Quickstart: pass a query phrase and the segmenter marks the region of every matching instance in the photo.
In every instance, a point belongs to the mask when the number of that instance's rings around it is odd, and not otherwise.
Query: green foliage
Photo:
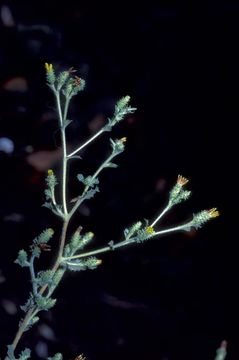
[[[90,258],[79,260],[81,259],[79,259],[68,261],[65,262],[69,270],[76,271],[81,271],[89,269],[93,270],[97,268],[101,263],[102,261],[98,259],[95,257],[88,257]]]
[[[216,356],[215,360],[225,360],[227,353],[227,343],[224,339],[224,342],[223,340],[220,346],[218,350],[217,348],[216,354]]]
[[[14,349],[12,345],[8,345],[7,348],[8,348],[6,360],[26,360],[30,358],[31,354],[31,353],[30,349],[27,348],[21,352],[20,356],[17,359],[14,354]]]
[[[124,235],[126,239],[129,238],[131,238],[135,233],[139,231],[142,226],[142,222],[140,221],[138,221],[129,228],[126,228],[124,231]]]
[[[48,243],[48,242],[52,237],[54,233],[54,230],[51,228],[49,228],[45,230],[35,239],[34,238],[34,243],[37,244],[44,244]]]
[[[24,305],[20,306],[21,310],[24,310],[22,311],[26,312],[31,308],[33,307],[34,303],[34,299],[32,294],[31,293],[29,298]]]
[[[119,100],[115,106],[114,113],[113,117],[108,119],[108,122],[106,126],[105,124],[104,131],[111,131],[113,126],[114,126],[121,121],[129,114],[133,114],[137,109],[130,106],[129,104],[130,100],[130,96],[125,96]]]
[[[173,188],[170,193],[169,202],[169,206],[172,206],[180,203],[187,200],[191,195],[191,191],[184,190],[182,186],[177,183]]]
[[[63,360],[63,357],[61,353],[56,353],[53,357],[49,357],[46,359],[51,360]]]
[[[110,139],[111,145],[113,152],[112,150],[112,155],[115,156],[119,154],[124,151],[125,148],[124,141],[120,139],[115,139],[117,140]]]
[[[52,284],[54,273],[54,271],[52,270],[44,270],[46,271],[42,271],[38,272],[37,276],[36,281],[39,286],[43,286],[47,284]]]
[[[36,305],[38,306],[39,310],[46,310],[46,311],[51,309],[51,308],[55,306],[56,302],[56,299],[49,298],[41,296],[39,296],[39,297],[35,299]]]
[[[17,259],[16,258],[15,263],[20,265],[22,267],[27,267],[29,266],[28,257],[26,251],[22,249],[22,250],[19,251]]]
[[[81,174],[78,174],[77,177],[77,179],[81,182],[86,186],[90,187],[94,187],[94,186],[99,184],[99,179],[97,178],[92,177],[94,176],[89,176],[85,177]]]
[[[53,265],[51,269],[47,269],[35,271],[35,259],[40,257],[42,251],[50,251],[49,241],[55,232],[50,228],[46,229],[32,241],[29,256],[25,250],[20,250],[15,262],[22,267],[28,267],[30,272],[32,289],[27,302],[20,308],[26,313],[24,318],[20,321],[18,333],[13,342],[8,348],[6,360],[26,360],[30,358],[30,349],[25,349],[17,359],[14,354],[16,345],[23,333],[39,321],[38,313],[43,310],[47,311],[55,305],[56,299],[50,298],[61,281],[66,270],[79,271],[95,269],[103,262],[93,255],[123,247],[130,244],[141,243],[147,240],[165,233],[182,230],[198,229],[211,219],[220,215],[216,209],[204,210],[194,215],[192,220],[185,224],[156,231],[155,227],[161,218],[175,205],[187,200],[192,193],[183,188],[189,180],[179,175],[176,183],[170,192],[168,204],[152,223],[139,221],[124,230],[124,239],[118,242],[110,241],[105,247],[83,253],[84,248],[90,243],[94,236],[92,232],[81,233],[80,227],[68,238],[69,231],[68,226],[72,217],[83,201],[93,198],[99,190],[99,174],[106,168],[116,168],[117,164],[111,161],[125,150],[126,136],[120,139],[110,140],[112,150],[110,154],[93,174],[86,176],[78,173],[77,178],[84,186],[83,192],[70,202],[68,202],[67,193],[68,174],[67,167],[68,161],[74,158],[81,158],[77,154],[104,132],[112,130],[113,126],[119,123],[128,115],[134,113],[136,109],[130,106],[130,96],[124,96],[116,103],[113,115],[102,128],[82,145],[69,154],[66,139],[66,127],[70,125],[72,121],[68,119],[68,107],[72,98],[85,88],[85,80],[73,74],[77,71],[72,68],[63,71],[56,74],[52,64],[45,63],[47,83],[55,97],[62,143],[62,172],[59,186],[60,190],[60,205],[56,200],[55,191],[58,187],[58,182],[53,170],[49,169],[46,177],[45,202],[44,206],[51,209],[53,213],[60,217],[62,222],[62,230],[60,238],[60,246]],[[226,347],[222,343],[215,360],[224,360],[226,355]],[[51,357],[47,360],[63,360],[62,354],[58,353]],[[83,355],[76,358],[84,360]]]

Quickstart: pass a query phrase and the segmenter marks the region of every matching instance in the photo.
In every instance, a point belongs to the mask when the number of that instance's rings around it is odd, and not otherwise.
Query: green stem
[[[28,310],[18,330],[12,343],[12,344],[14,351],[16,347],[24,332],[32,318],[34,317],[39,310],[38,306],[34,306],[34,307]],[[54,265],[53,264],[52,271],[54,272],[57,270],[60,265],[60,264],[62,257],[63,251],[65,244],[67,230],[69,222],[70,221],[66,220],[63,223],[60,241],[60,245],[57,258]],[[39,295],[42,295],[45,291],[47,289],[48,285],[43,285],[39,291]],[[52,294],[54,290],[50,293]]]
[[[64,213],[64,218],[63,222],[59,248],[57,258],[52,268],[53,272],[57,270],[60,265],[65,244],[66,239],[66,235],[69,222],[67,207],[66,202],[66,189],[67,167],[67,153],[66,144],[65,129],[63,123],[67,115],[68,107],[70,102],[66,102],[64,112],[64,119],[62,116],[62,112],[60,100],[60,93],[54,87],[53,89],[56,99],[57,107],[61,132],[62,143],[63,151],[62,178],[62,198]],[[31,320],[36,314],[39,310],[38,306],[34,306],[34,307],[28,310],[24,318],[19,327],[12,344],[14,350]],[[35,278],[35,274],[33,264],[34,259],[32,258],[30,262],[30,270],[33,286],[33,292],[35,296],[37,292]],[[39,295],[42,295],[45,291],[49,285],[43,285],[39,291]]]
[[[56,90],[54,93],[56,98],[57,108],[60,126],[61,131],[62,147],[63,151],[62,168],[62,203],[65,217],[68,213],[66,199],[66,189],[67,169],[67,155],[66,140],[64,124],[64,119],[62,113],[60,97],[60,92]]]
[[[79,152],[85,147],[93,141],[106,130],[102,129],[100,130],[93,136],[79,147],[75,150],[69,154],[68,153],[68,158],[70,158],[75,155],[75,154]]]
[[[94,250],[76,255],[68,257],[63,257],[62,260],[63,261],[71,260],[76,259],[83,258],[107,252],[113,249],[117,249],[135,243],[137,240],[137,236],[133,237],[134,238],[124,240],[118,243],[113,245],[113,247],[108,245],[99,249]],[[184,224],[179,226],[163,230],[156,232],[151,235],[150,239],[163,234],[177,231],[184,230],[188,227],[188,224]]]
[[[85,194],[88,190],[90,186],[87,185],[84,189],[83,193],[82,194],[76,202],[75,204],[69,213],[69,220],[72,217],[78,208],[82,203],[84,200],[84,196]],[[95,179],[99,174],[106,166],[115,156],[114,154],[111,154],[101,165],[94,174],[93,173],[92,179]]]
[[[29,268],[31,276],[32,288],[33,286],[33,292],[34,296],[37,296],[37,287],[35,274],[34,267],[34,262],[35,256],[32,256],[29,263]]]
[[[164,210],[160,213],[150,226],[153,227],[166,213],[170,208],[170,207],[171,206],[167,205]]]
[[[17,345],[23,334],[28,325],[33,317],[37,314],[39,310],[38,307],[34,307],[30,309],[29,309],[25,316],[25,317],[20,325],[18,330],[12,343],[13,350],[15,350]]]

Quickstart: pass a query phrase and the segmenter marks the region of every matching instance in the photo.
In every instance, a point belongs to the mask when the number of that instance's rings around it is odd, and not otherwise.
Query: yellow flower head
[[[210,217],[211,218],[215,218],[219,216],[220,214],[218,210],[216,209],[218,208],[213,208],[209,210],[208,209],[208,213]]]
[[[148,226],[148,228],[147,226],[145,230],[146,232],[146,233],[150,235],[154,233],[155,232],[153,227],[152,226]]]
[[[181,186],[183,186],[187,184],[189,180],[186,178],[180,175],[178,175],[177,184]]]
[[[52,169],[49,169],[47,173],[48,173],[48,176],[50,176],[54,175],[54,173]]]
[[[123,143],[127,141],[127,137],[123,137],[119,140]]]
[[[53,65],[46,62],[45,65],[46,72],[48,73],[53,71]]]
[[[97,265],[103,264],[102,263],[103,261],[101,259],[97,259],[96,264]]]

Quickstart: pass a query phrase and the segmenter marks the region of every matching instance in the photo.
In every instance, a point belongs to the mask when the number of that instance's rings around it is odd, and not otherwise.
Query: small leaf
[[[32,294],[31,293],[29,298],[24,305],[20,306],[21,310],[25,312],[26,312],[32,307],[34,303]]]
[[[73,159],[82,159],[82,157],[78,155],[71,155],[73,156],[69,156],[68,158]]]
[[[110,162],[106,164],[105,167],[113,168],[117,168],[119,166],[117,164]]]
[[[12,345],[8,345],[7,347],[8,351],[7,352],[8,360],[16,360],[15,356],[14,355],[14,349]]]
[[[79,174],[78,173],[77,178],[80,182],[84,183],[84,179],[85,179],[83,175],[84,174]]]
[[[109,243],[108,241],[108,246],[112,249],[110,250],[114,250],[115,246],[114,242],[112,239]]]
[[[25,250],[20,250],[18,254],[18,258],[14,261],[15,263],[20,265],[21,267],[25,267],[29,266],[29,264],[27,260],[27,254]]]
[[[56,301],[56,299],[42,297],[38,297],[36,300],[36,303],[40,310],[46,310],[46,311],[50,309],[55,305]]]
[[[38,285],[41,286],[43,286],[47,284],[51,284],[52,282],[52,280],[54,273],[52,270],[44,270],[46,271],[42,271],[38,272],[36,280]]]
[[[52,205],[50,202],[46,202],[41,206],[44,207],[48,208],[52,210],[53,210],[53,206]]]
[[[25,360],[29,359],[31,354],[31,350],[27,348],[23,351],[22,351],[18,360]]]
[[[96,185],[96,187],[89,190],[85,193],[84,198],[85,199],[90,199],[94,197],[96,193],[100,191],[98,187]]]
[[[80,260],[78,259],[64,262],[67,264],[69,270],[76,271],[83,271],[87,269],[91,269],[92,270],[102,263],[103,262],[95,257],[90,257],[85,260]]]
[[[63,360],[63,357],[61,353],[57,353],[52,357],[48,357],[47,360]]]
[[[44,192],[46,199],[47,200],[52,199],[52,193],[49,189],[45,189]]]

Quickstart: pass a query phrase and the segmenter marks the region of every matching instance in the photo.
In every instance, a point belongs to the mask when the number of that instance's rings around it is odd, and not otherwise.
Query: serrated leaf
[[[53,210],[53,206],[52,205],[50,202],[46,202],[41,206],[44,207],[48,208],[52,210]]]
[[[31,294],[29,298],[24,305],[20,306],[20,309],[25,312],[27,312],[33,305],[34,304],[33,297]]]
[[[16,360],[15,356],[14,355],[14,349],[12,345],[7,345],[7,350],[8,348],[7,353],[7,355],[9,360]]]
[[[96,187],[89,190],[88,190],[84,196],[84,199],[90,199],[94,197],[96,193],[100,191],[97,185]]]
[[[25,250],[24,251],[23,249],[19,251],[18,256],[16,260],[14,262],[22,267],[28,267],[29,265],[27,258],[27,254]]]
[[[36,297],[36,302],[37,306],[41,309],[39,310],[48,310],[52,308],[55,304],[56,303],[56,299],[41,297],[37,298]]]
[[[62,354],[60,353],[56,353],[53,357],[49,357],[46,359],[51,360],[62,360],[63,358]]]
[[[29,359],[31,354],[31,350],[28,348],[27,348],[23,351],[22,351],[18,360],[25,360]]]
[[[26,332],[27,331],[34,325],[39,321],[39,317],[37,316],[36,316],[32,318],[28,324],[24,331]]]
[[[47,200],[52,199],[52,193],[49,189],[45,189],[44,192],[45,196]]]
[[[47,284],[51,284],[52,282],[52,278],[54,274],[55,273],[51,270],[44,270],[46,271],[42,271],[38,272],[36,280],[38,285],[43,286]]]
[[[66,263],[68,267],[69,270],[76,271],[83,271],[87,269],[89,269],[93,270],[93,269],[97,268],[97,266],[101,264],[102,261],[93,256],[83,260],[79,260],[79,259],[68,261],[66,261]]]

